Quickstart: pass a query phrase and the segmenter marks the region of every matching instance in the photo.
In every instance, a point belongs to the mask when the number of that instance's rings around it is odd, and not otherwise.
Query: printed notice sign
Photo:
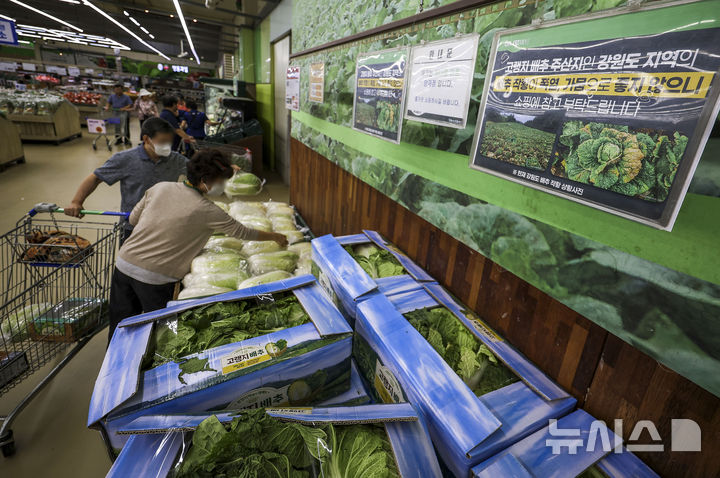
[[[624,10],[530,28],[507,29],[496,34],[493,43],[470,165],[475,168],[661,229],[671,230],[718,110],[720,55],[720,0],[702,2],[650,5],[640,9]]]
[[[395,49],[363,54],[359,55],[357,60],[353,120],[353,128],[360,131],[391,141],[399,143],[401,133],[408,52],[407,48]]]
[[[310,63],[309,84],[309,93],[308,98],[310,102],[323,103],[324,99],[324,75],[325,67],[324,63]]]
[[[434,42],[413,47],[410,70],[408,80],[407,106],[405,114],[405,119],[458,128],[464,128],[466,124],[477,50],[478,36],[474,34],[447,40]]]
[[[0,45],[17,45],[19,44],[15,26],[15,22],[5,19],[0,19]]]
[[[299,111],[300,80],[300,71],[299,67],[287,67],[285,102],[286,108],[295,111]]]

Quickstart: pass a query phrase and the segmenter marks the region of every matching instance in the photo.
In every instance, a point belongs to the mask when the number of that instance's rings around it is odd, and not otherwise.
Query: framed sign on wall
[[[720,0],[690,3],[684,2],[611,10],[603,13],[498,32],[494,38],[469,166],[661,229],[671,230],[718,111],[720,52]]]

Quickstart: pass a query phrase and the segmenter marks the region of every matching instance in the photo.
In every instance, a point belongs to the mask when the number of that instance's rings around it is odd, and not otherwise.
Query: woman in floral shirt
[[[138,98],[135,102],[134,108],[137,112],[141,129],[145,120],[154,117],[158,117],[159,115],[156,104],[152,99],[152,93],[143,88],[139,91]]]

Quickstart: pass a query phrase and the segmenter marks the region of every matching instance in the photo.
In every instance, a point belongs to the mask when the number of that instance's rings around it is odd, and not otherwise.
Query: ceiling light
[[[24,40],[18,40],[18,43],[27,44],[32,44],[32,42]]]
[[[0,18],[2,18],[10,21],[15,22],[15,19],[4,15],[0,14]]]
[[[149,31],[143,27],[140,27],[141,31],[142,31],[147,34],[149,34]]]
[[[38,38],[42,38],[38,35],[26,33],[18,33],[18,35],[26,37]]]
[[[188,29],[185,19],[178,0],[173,0],[174,5],[187,39],[191,50],[195,58],[200,58],[196,51]],[[200,64],[200,60],[197,60],[197,63]]]
[[[148,35],[149,35],[151,39],[155,39],[155,36],[152,34],[148,33]]]
[[[66,3],[75,4],[80,4],[80,1],[76,0],[59,0]]]
[[[145,9],[144,11],[145,13],[149,13],[149,10]]]
[[[123,10],[123,14],[126,16],[130,16],[130,15],[127,11]]]
[[[168,15],[171,17],[169,18],[174,18],[174,15],[172,14]]]
[[[55,41],[87,45],[87,42],[103,42],[108,44],[112,47],[127,50],[130,48],[107,37],[78,33],[70,31],[51,29],[22,24],[18,24],[17,32],[19,36],[27,36],[35,38],[42,38],[49,41]],[[35,35],[38,34],[43,36]]]
[[[59,52],[59,56],[63,56],[63,52]]]
[[[197,23],[198,20],[194,18],[193,19],[192,21],[195,23]]]
[[[132,17],[129,17],[129,18],[133,24],[137,25],[135,26],[140,26],[139,22]]]
[[[93,9],[125,31],[141,43],[164,58],[170,61],[170,58],[148,43],[146,42],[137,35],[131,31],[126,27],[117,21],[111,16],[88,0],[83,0],[84,4],[89,7]]]
[[[59,19],[51,15],[24,3],[18,0],[9,0],[12,2],[25,8],[40,14],[55,21],[73,29],[79,32],[83,32],[83,30],[69,23]]]

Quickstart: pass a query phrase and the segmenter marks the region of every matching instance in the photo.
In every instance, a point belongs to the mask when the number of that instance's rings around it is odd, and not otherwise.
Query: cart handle
[[[55,213],[53,212],[63,213],[65,209],[59,207],[54,203],[37,203],[28,213],[28,217],[34,217],[38,213]],[[128,218],[130,213],[124,212],[102,211],[88,210],[81,210],[80,213],[84,215],[96,215],[119,216]]]

